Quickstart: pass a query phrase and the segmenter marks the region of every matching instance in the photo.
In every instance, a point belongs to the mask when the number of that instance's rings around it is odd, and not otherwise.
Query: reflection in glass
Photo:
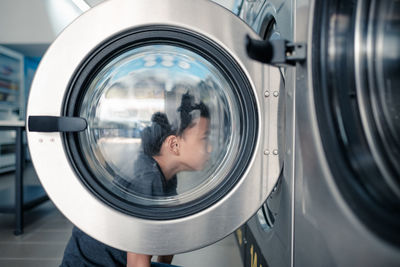
[[[238,107],[230,83],[217,67],[199,55],[186,49],[169,45],[150,45],[129,50],[110,61],[96,76],[88,87],[80,109],[80,116],[88,120],[88,129],[80,134],[81,149],[93,174],[105,188],[129,202],[145,205],[175,205],[189,202],[203,196],[221,183],[233,167],[238,148],[239,131],[233,131],[239,124]],[[160,160],[160,153],[166,144],[179,146],[179,153],[186,153],[184,159],[171,175]],[[197,134],[205,139],[187,144]],[[162,137],[157,145],[152,143],[158,138],[149,138],[157,134]],[[161,147],[160,151],[149,153],[153,146]],[[181,150],[185,143],[187,151]],[[162,160],[171,160],[171,155]],[[166,147],[172,152],[174,147]],[[142,182],[137,183],[138,176]],[[174,164],[166,164],[169,168]]]
[[[180,106],[177,110],[179,113],[178,124],[170,123],[165,113],[157,112],[151,116],[151,124],[141,131],[141,137],[142,146],[134,163],[133,174],[129,177],[115,177],[116,184],[122,185],[127,190],[147,197],[156,196],[171,196],[176,195],[177,178],[176,175],[183,171],[199,171],[203,169],[211,151],[211,147],[208,141],[210,120],[209,111],[206,105],[202,102],[195,104],[191,95],[187,93],[182,96],[182,101]]]

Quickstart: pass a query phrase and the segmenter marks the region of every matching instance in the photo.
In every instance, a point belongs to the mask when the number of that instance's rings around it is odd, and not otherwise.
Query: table
[[[23,148],[23,132],[25,129],[25,121],[0,121],[0,130],[16,130],[16,147],[15,151],[16,159],[15,182],[14,197],[14,201],[12,201],[13,194],[12,189],[7,189],[0,192],[0,213],[15,213],[15,227],[14,234],[19,235],[23,233],[23,212],[32,208],[44,202],[49,199],[43,188],[39,185],[23,186],[23,165],[25,158],[25,154]]]

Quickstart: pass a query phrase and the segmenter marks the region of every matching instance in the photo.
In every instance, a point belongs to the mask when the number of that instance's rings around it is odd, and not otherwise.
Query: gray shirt
[[[116,177],[115,179],[115,183],[132,193],[136,195],[140,195],[145,197],[164,196],[171,196],[176,195],[177,180],[176,175],[167,181],[164,176],[160,167],[156,161],[152,157],[140,152],[134,164],[134,172],[132,176],[128,178]]]
[[[80,266],[126,266],[126,252],[108,246],[92,238],[74,226],[72,234],[64,253],[64,257],[61,266],[71,266],[75,267]],[[141,195],[149,197],[154,196],[167,196],[176,195],[177,180],[175,175],[172,179],[167,181],[164,176],[157,162],[150,156],[140,153],[134,164],[134,172],[130,180],[116,177],[115,182],[137,195]],[[167,265],[152,263],[152,266],[173,266]]]

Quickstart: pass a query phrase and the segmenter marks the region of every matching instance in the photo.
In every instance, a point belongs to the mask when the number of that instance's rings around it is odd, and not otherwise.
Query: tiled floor
[[[0,214],[0,267],[7,267],[22,266],[37,267],[57,266],[60,264],[65,246],[71,233],[72,225],[55,207],[49,200],[47,202],[25,213],[25,223],[24,234],[19,236],[13,236],[14,222],[14,214]],[[226,238],[208,247],[192,252],[177,255],[174,257],[173,264],[181,266],[196,267],[204,266],[213,267],[222,267],[226,266],[235,267],[243,267],[234,235],[231,235]],[[25,184],[37,184],[38,180],[32,167],[28,165],[24,173],[24,178]],[[4,188],[13,186],[14,178],[14,174],[10,173],[5,175],[0,175],[0,190]]]

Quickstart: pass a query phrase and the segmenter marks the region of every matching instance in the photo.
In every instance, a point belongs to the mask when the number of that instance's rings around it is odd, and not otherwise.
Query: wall
[[[70,0],[1,0],[0,5],[0,44],[21,52],[25,55],[33,57],[38,57],[42,55],[47,48],[60,32],[66,26],[83,12]]]

